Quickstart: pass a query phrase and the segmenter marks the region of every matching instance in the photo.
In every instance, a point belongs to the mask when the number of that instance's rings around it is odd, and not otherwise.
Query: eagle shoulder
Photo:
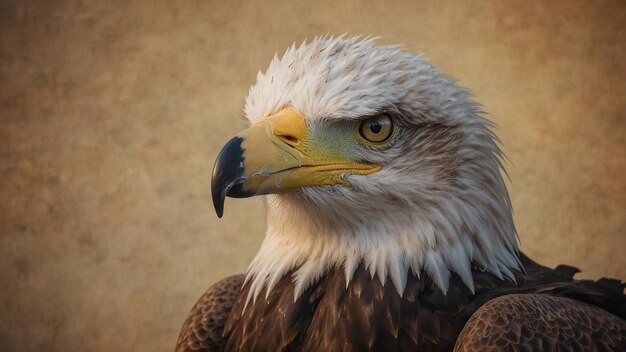
[[[201,296],[192,309],[181,330],[175,350],[177,352],[219,352],[223,351],[227,340],[223,335],[224,326],[230,313],[244,281],[244,275],[235,275],[223,279],[213,285]]]
[[[626,351],[626,321],[598,307],[570,298],[553,296],[545,294],[510,294],[493,299],[482,306],[473,314],[459,335],[455,347],[454,352],[489,351],[595,351]]]

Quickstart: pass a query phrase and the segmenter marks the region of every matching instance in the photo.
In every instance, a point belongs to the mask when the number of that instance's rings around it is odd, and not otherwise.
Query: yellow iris
[[[358,127],[358,135],[366,142],[377,144],[381,144],[388,141],[393,134],[394,130],[393,119],[387,114],[380,114],[382,115],[373,116],[362,121]]]

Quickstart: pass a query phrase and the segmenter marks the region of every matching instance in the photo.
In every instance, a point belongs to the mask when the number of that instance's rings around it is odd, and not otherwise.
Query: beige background
[[[585,270],[580,277],[612,276],[626,280],[626,99],[626,6],[623,1],[501,2],[317,2],[187,1],[175,2],[77,1],[2,1],[0,7],[0,288],[0,351],[171,351],[181,325],[196,298],[215,280],[244,270],[261,243],[265,220],[261,199],[227,200],[225,218],[216,218],[210,199],[210,176],[214,158],[224,142],[243,127],[240,118],[243,99],[258,70],[265,68],[274,53],[317,34],[346,32],[382,36],[381,43],[404,44],[409,51],[421,51],[472,90],[496,123],[509,159],[512,197],[523,250],[545,264],[571,263]]]

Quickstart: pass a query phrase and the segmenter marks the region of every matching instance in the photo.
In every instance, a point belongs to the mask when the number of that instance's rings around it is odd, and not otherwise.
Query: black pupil
[[[382,125],[378,120],[374,120],[370,122],[370,131],[374,133],[374,134],[378,134],[382,129]]]

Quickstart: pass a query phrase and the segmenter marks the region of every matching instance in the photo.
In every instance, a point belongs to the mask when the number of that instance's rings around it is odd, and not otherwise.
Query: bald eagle
[[[626,350],[626,301],[623,282],[616,280],[581,281],[572,279],[577,269],[563,265],[551,270],[532,261],[519,251],[509,196],[503,178],[503,154],[490,122],[466,91],[420,56],[404,52],[399,46],[377,46],[372,38],[342,36],[321,38],[289,48],[281,58],[275,56],[265,73],[259,73],[245,101],[245,115],[251,126],[225,144],[215,163],[212,181],[212,197],[218,216],[222,216],[225,197],[266,196],[267,228],[261,248],[244,275],[231,276],[213,285],[194,306],[178,338],[177,351],[411,351]]]

